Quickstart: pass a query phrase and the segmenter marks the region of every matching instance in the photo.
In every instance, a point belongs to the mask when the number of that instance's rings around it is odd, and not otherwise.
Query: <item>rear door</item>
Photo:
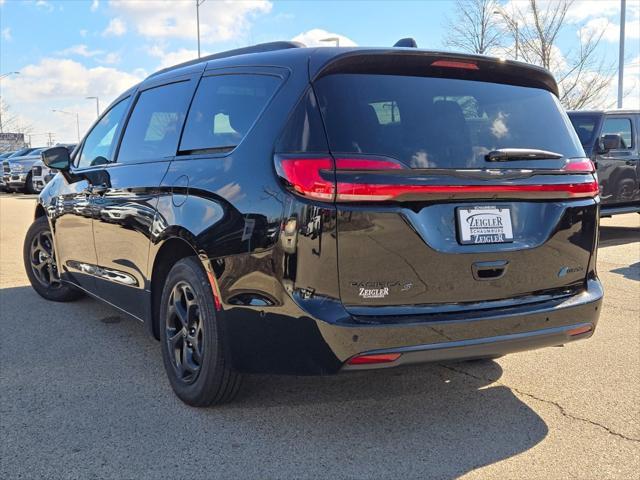
[[[598,174],[601,187],[601,197],[604,205],[618,205],[627,203],[640,199],[640,193],[638,179],[638,147],[636,137],[636,128],[633,117],[629,115],[615,114],[616,115],[607,114],[603,122],[598,141],[597,151],[604,152],[597,154]]]
[[[171,161],[175,156],[182,126],[199,74],[172,79],[169,83],[155,84],[141,89],[134,101],[134,105],[126,124],[114,163],[105,164],[96,174],[97,184],[93,187],[95,210],[94,232],[98,266],[96,276],[99,294],[102,298],[124,309],[142,319],[147,318],[146,308],[149,302],[141,301],[141,297],[148,293],[147,276],[147,264],[152,227],[158,199],[161,194],[159,187]]]
[[[319,79],[314,85],[335,165],[340,293],[343,303],[354,313],[367,311],[366,307],[394,307],[435,306],[505,300],[516,297],[533,298],[549,293],[583,288],[595,239],[597,185],[578,139],[555,95],[544,89],[474,80],[474,72],[448,79],[445,67],[434,76],[352,73],[335,73]]]

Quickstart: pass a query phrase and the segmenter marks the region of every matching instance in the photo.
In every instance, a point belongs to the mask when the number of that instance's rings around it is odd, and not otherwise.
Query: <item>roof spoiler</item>
[[[407,38],[403,38],[397,41],[393,46],[394,48],[396,47],[413,48],[417,48],[417,43],[414,38],[408,37]]]

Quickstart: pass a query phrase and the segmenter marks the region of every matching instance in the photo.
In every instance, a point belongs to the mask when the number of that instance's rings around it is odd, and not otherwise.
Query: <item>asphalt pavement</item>
[[[2,194],[0,198],[0,478],[156,479],[161,478],[356,478],[575,479],[640,479],[640,215],[632,214],[603,220],[597,266],[607,294],[598,329],[591,339],[560,347],[511,355],[492,362],[439,364],[323,377],[248,376],[235,404],[199,410],[184,405],[174,396],[163,371],[159,344],[146,335],[140,323],[89,297],[70,304],[50,303],[40,298],[29,286],[22,264],[22,242],[33,215],[34,197]]]

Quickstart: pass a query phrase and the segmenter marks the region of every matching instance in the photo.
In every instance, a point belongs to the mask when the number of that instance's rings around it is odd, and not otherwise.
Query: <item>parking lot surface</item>
[[[35,197],[0,194],[0,478],[191,478],[492,478],[569,479],[637,478],[640,470],[640,215],[632,214],[603,220],[597,266],[607,294],[598,329],[591,339],[561,347],[511,355],[492,362],[440,364],[327,377],[249,376],[235,404],[200,410],[185,406],[174,396],[163,371],[159,343],[145,335],[142,324],[91,298],[64,305],[44,301],[29,287],[22,263],[22,240],[32,218]]]

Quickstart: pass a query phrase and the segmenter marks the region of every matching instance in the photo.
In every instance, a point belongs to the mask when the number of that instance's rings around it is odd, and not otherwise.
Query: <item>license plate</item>
[[[459,232],[459,242],[462,244],[477,244],[504,243],[513,241],[513,236],[510,207],[482,206],[476,207],[461,207],[457,209]]]

